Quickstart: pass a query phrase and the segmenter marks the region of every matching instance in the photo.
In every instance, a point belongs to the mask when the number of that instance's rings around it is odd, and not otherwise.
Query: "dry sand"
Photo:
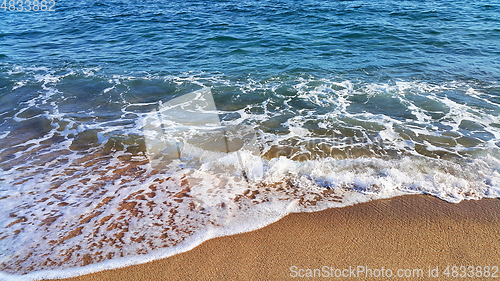
[[[189,252],[179,254],[166,259],[119,269],[104,271],[65,280],[134,280],[296,280],[301,278],[292,276],[309,273],[298,269],[328,269],[329,274],[341,273],[330,268],[341,269],[362,267],[373,269],[372,274],[377,274],[376,269],[391,269],[394,276],[398,269],[422,269],[425,278],[392,278],[392,280],[404,279],[411,280],[445,280],[444,271],[448,265],[452,274],[451,266],[481,266],[484,273],[484,266],[500,266],[500,199],[487,199],[451,204],[430,196],[411,195],[384,200],[379,200],[354,206],[311,213],[292,214],[273,224],[252,232],[209,240]],[[384,280],[388,278],[365,278],[365,273],[360,273],[356,278],[324,278],[320,279]],[[429,278],[429,268],[438,268],[439,278]],[[478,278],[467,277],[453,279],[474,280]],[[500,280],[500,271],[497,278],[488,278],[494,280]],[[353,274],[345,270],[343,274]],[[466,274],[472,274],[466,269]],[[456,274],[463,274],[460,270]]]

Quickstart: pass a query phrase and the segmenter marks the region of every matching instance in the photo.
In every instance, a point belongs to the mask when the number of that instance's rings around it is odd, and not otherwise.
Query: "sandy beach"
[[[252,232],[209,240],[192,250],[161,260],[114,270],[104,271],[65,280],[69,281],[106,280],[292,280],[308,277],[361,280],[384,279],[391,275],[393,279],[402,278],[416,280],[441,279],[457,277],[474,281],[479,276],[499,277],[500,255],[500,199],[475,200],[452,204],[430,196],[411,195],[384,200],[379,200],[353,206],[312,213],[292,214],[269,226]]]
[[[0,0],[0,21],[0,281],[67,280],[272,280],[323,279],[376,280],[475,280],[483,278],[500,280],[500,1],[364,1],[220,0],[116,1]]]

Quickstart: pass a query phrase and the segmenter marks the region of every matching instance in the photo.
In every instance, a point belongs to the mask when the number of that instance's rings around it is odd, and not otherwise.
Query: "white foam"
[[[29,107],[44,106],[53,108],[40,116],[50,120],[54,127],[40,138],[28,140],[30,147],[16,152],[7,169],[0,170],[0,198],[8,197],[2,201],[0,237],[7,235],[0,243],[0,262],[7,264],[18,262],[21,271],[33,265],[38,270],[22,276],[1,274],[0,280],[34,280],[38,278],[61,278],[151,261],[189,250],[210,238],[253,230],[275,221],[292,212],[308,212],[408,194],[429,194],[450,202],[473,199],[500,197],[500,157],[497,144],[500,134],[500,129],[490,124],[498,123],[498,104],[490,103],[497,111],[486,111],[442,94],[445,90],[466,92],[470,99],[484,100],[484,94],[468,85],[456,82],[440,85],[418,82],[398,82],[387,84],[356,84],[352,82],[332,79],[299,79],[287,85],[297,93],[285,95],[276,92],[282,86],[280,80],[235,82],[222,77],[191,73],[181,77],[112,77],[114,85],[103,91],[111,94],[114,86],[136,79],[164,79],[179,85],[228,85],[239,89],[240,95],[263,95],[262,99],[232,112],[219,111],[214,105],[204,108],[187,106],[206,101],[204,89],[183,102],[123,102],[122,119],[102,122],[82,122],[59,112],[57,104],[63,93],[58,92],[57,83],[73,72],[69,72],[60,77],[43,68],[35,79],[44,85],[44,91],[21,105],[11,122],[24,122],[29,119],[17,117]],[[361,97],[366,103],[379,96],[396,98],[416,118],[408,120],[386,113],[353,110],[353,97]],[[175,109],[182,104],[186,110],[199,110],[210,115],[237,113],[239,117],[226,121],[198,118],[200,122],[183,122],[178,114],[169,120],[143,122],[150,117]],[[255,130],[244,146],[235,150],[211,150],[203,147],[199,129],[208,127],[221,139],[235,133],[228,143],[229,147],[246,136],[241,128],[245,126]],[[99,131],[97,144],[83,152],[71,148],[75,135],[90,130]],[[169,140],[181,143],[179,150],[173,145],[175,157],[167,161],[155,163],[152,159],[155,154],[168,154]],[[432,117],[437,111],[417,106],[416,97],[434,102],[443,110],[441,118]],[[122,138],[123,148],[103,153],[104,144],[116,137]],[[101,252],[102,261],[82,267],[82,256]],[[142,136],[149,151],[134,153],[127,150],[139,146],[133,136]],[[478,144],[458,143],[461,138],[478,139],[474,133],[491,134]],[[272,118],[283,118],[276,126],[286,131],[277,133],[265,126]],[[467,131],[460,126],[463,120],[473,121],[482,129]],[[41,266],[41,255],[54,261],[54,265]],[[155,111],[132,111],[132,107],[149,108],[156,104]],[[64,140],[48,145],[44,145],[55,136],[62,136]],[[292,106],[298,100],[308,103],[307,109]],[[138,116],[136,121],[123,124],[125,116]],[[66,262],[65,254],[81,246]],[[457,145],[443,145],[444,136]],[[364,152],[360,157],[349,153],[357,149]],[[340,157],[331,151],[345,152],[348,157]],[[164,130],[154,131],[162,123],[168,125]],[[86,75],[96,76],[99,70],[90,70]],[[0,139],[10,138],[12,133],[4,132]],[[321,134],[315,131],[314,126],[328,132]],[[159,144],[150,141],[161,135]],[[58,130],[61,122],[66,122],[64,129]],[[453,157],[440,157],[445,151]],[[105,258],[108,253],[114,255],[112,259]],[[318,143],[327,145],[319,150]],[[11,148],[23,148],[24,143]],[[346,130],[354,136],[343,135]]]
[[[2,139],[6,137],[10,134],[11,131],[6,131],[0,135],[0,139]]]

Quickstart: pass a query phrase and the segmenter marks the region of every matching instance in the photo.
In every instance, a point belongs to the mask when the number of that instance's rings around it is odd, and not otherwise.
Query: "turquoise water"
[[[0,9],[0,196],[0,270],[11,275],[46,270],[39,276],[64,276],[141,262],[186,250],[207,239],[261,227],[291,212],[313,211],[406,194],[427,193],[451,202],[500,196],[500,1],[175,1],[56,1],[55,12],[11,12]],[[155,139],[175,139],[174,160],[154,156]],[[190,104],[183,113],[167,114],[170,123],[147,122],[181,100]],[[208,102],[202,112],[219,118],[200,117],[194,92]],[[207,137],[223,148],[207,150]],[[235,145],[250,134],[251,146]],[[162,128],[158,137],[150,137],[154,127]],[[219,131],[204,135],[205,129],[214,127]]]

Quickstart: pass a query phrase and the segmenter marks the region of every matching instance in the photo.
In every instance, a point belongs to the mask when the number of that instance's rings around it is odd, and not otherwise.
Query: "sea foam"
[[[45,69],[17,69],[15,73],[28,72],[26,84],[14,86],[16,92],[31,84],[41,85],[40,93],[25,99],[6,122],[20,127],[35,121],[44,126],[26,128],[23,136],[14,130],[3,133],[0,140],[9,144],[1,148],[0,195],[4,220],[0,222],[1,278],[9,280],[31,280],[39,278],[60,278],[145,262],[189,250],[210,238],[258,229],[293,212],[308,212],[408,194],[429,194],[450,202],[500,196],[500,173],[498,105],[489,101],[488,94],[463,83],[453,82],[437,85],[420,82],[398,82],[387,84],[361,84],[333,79],[298,79],[293,81],[235,82],[214,76],[207,78],[190,74],[185,77],[98,77],[98,69],[81,73],[70,71],[57,75]],[[58,86],[74,78],[103,80],[102,94],[119,106],[118,114],[105,115],[97,108],[67,111],[65,102],[71,95]],[[136,80],[179,86],[179,93],[159,101],[146,101],[125,91]],[[241,94],[233,97],[238,108],[228,109],[229,103],[218,104],[218,88],[228,84]],[[402,110],[385,111],[387,103]],[[469,103],[487,104],[480,108]],[[467,92],[467,99],[457,94]]]

